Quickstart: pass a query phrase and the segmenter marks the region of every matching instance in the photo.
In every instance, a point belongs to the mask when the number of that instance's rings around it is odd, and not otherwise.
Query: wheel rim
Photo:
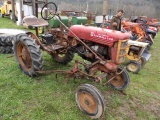
[[[64,54],[55,53],[54,55],[53,53],[54,59],[55,57],[61,61],[62,59],[63,61],[63,58],[67,55],[63,53]]]
[[[31,69],[32,64],[32,60],[29,52],[26,46],[21,42],[20,42],[17,47],[17,53],[18,59],[23,68],[27,70],[27,71]]]
[[[130,63],[127,67],[129,70],[133,72],[138,70],[138,68],[137,64],[133,63]]]
[[[116,76],[115,77],[112,81],[111,79],[111,84],[115,86],[116,87],[120,87],[124,85],[125,83],[124,78],[122,74]],[[112,75],[112,77],[113,77],[113,76]],[[111,77],[110,76],[110,78],[111,78]]]
[[[80,104],[81,108],[86,112],[90,114],[95,114],[97,111],[97,105],[96,101],[91,94],[88,93],[84,91],[82,92],[80,92],[78,97]]]
[[[43,27],[38,27],[38,33],[42,34],[43,32]]]

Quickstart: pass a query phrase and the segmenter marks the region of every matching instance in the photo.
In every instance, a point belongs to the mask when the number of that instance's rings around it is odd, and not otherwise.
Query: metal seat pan
[[[28,25],[35,27],[49,26],[47,25],[49,25],[48,22],[43,19],[35,17],[36,16],[28,16],[23,18],[23,22],[27,24]]]

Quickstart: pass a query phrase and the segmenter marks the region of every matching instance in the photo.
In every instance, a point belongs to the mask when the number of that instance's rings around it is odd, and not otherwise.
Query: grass
[[[24,74],[18,67],[14,57],[7,58],[11,55],[4,54],[0,54],[0,116],[0,120],[90,120],[90,118],[81,112],[77,106],[75,99],[75,91],[78,86],[83,83],[93,83],[86,80],[73,83],[73,79],[69,79],[67,84],[64,81],[64,77],[61,75],[58,76],[58,80],[55,80],[55,74],[44,75],[33,78],[31,78]],[[160,44],[159,40],[160,38],[160,34],[158,34],[155,39],[155,42],[150,51],[149,51],[152,55],[150,59],[140,72],[136,74],[129,73],[131,80],[129,87],[125,90],[125,94],[115,90],[107,86],[103,87],[99,84],[98,87],[102,92],[105,97],[106,101],[106,109],[105,113],[101,119],[108,120],[128,120],[132,119],[137,120],[143,120],[150,119],[148,120],[160,119],[160,69],[160,50],[159,48]],[[74,62],[75,61],[70,62],[68,65],[64,66],[56,63],[48,54],[44,53],[44,57],[43,57],[45,61],[44,66],[45,69],[61,69],[66,70],[71,68]],[[24,29],[23,27],[17,26],[7,18],[0,18],[0,24],[1,28],[11,28]],[[77,56],[73,59],[80,59]]]

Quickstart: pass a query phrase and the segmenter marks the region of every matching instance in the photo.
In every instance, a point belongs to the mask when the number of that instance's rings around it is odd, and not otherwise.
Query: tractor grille
[[[124,62],[125,60],[126,54],[126,50],[128,45],[127,40],[119,40],[118,45],[117,51],[116,62],[120,64]]]

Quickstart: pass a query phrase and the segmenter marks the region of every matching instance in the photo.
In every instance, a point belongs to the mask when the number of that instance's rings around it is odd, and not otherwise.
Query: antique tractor
[[[143,42],[148,43],[149,43],[146,49],[149,50],[152,45],[154,42],[153,37],[151,35],[153,31],[147,29],[146,25],[144,24],[129,22],[124,21],[122,22],[123,28],[127,31],[131,31],[132,35],[131,39],[135,41]]]
[[[127,62],[126,67],[127,70],[133,73],[138,73],[141,69],[146,63],[149,59],[151,55],[151,53],[150,55],[146,49],[146,47],[147,47],[149,43],[140,42],[131,40],[129,40],[128,43],[127,52],[126,50],[127,55],[126,57],[131,61]]]
[[[124,90],[128,86],[130,82],[130,78],[128,72],[123,68],[118,66],[125,61],[127,45],[127,41],[129,40],[129,33],[122,33],[118,31],[114,31],[95,27],[79,25],[74,25],[69,28],[64,25],[61,21],[60,17],[57,13],[57,7],[54,2],[49,2],[42,7],[41,15],[45,20],[34,17],[27,17],[23,19],[25,23],[35,27],[47,26],[48,22],[45,21],[53,18],[54,17],[59,20],[61,24],[61,28],[48,29],[45,33],[40,36],[33,34],[35,33],[28,32],[25,34],[17,34],[13,47],[15,57],[20,68],[24,73],[32,77],[37,75],[41,73],[55,73],[66,74],[70,77],[79,78],[85,79],[84,78],[92,80],[96,83],[100,83],[104,85],[108,84],[115,89],[120,90]],[[98,118],[104,113],[105,109],[105,102],[104,98],[96,87],[88,84],[84,84],[79,86],[76,92],[76,101],[78,105],[81,110],[92,118]],[[41,50],[45,51],[49,54],[59,63],[66,64],[73,60],[74,54],[75,52],[85,60],[89,61],[90,63],[83,62],[76,60],[71,70],[55,70],[43,71],[43,63],[42,54]],[[47,17],[43,13],[44,9],[47,9]],[[85,68],[80,70],[79,65],[83,66]]]

